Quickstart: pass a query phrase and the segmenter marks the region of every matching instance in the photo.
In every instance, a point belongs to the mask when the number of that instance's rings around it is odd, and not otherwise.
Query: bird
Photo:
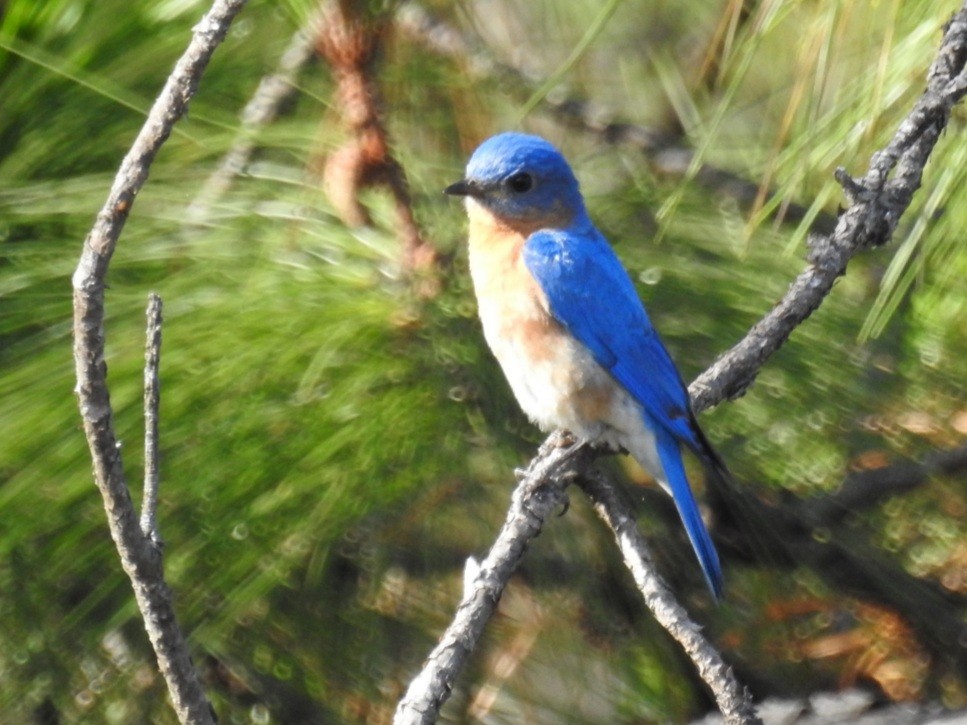
[[[723,578],[719,557],[700,513],[683,465],[682,448],[692,451],[713,475],[726,476],[729,472],[696,421],[683,380],[651,321],[628,273],[609,244],[590,219],[574,172],[558,148],[539,136],[506,131],[486,139],[470,156],[463,179],[446,187],[443,193],[464,198],[468,219],[469,266],[484,336],[524,413],[544,431],[559,429],[594,445],[628,452],[672,497],[714,600],[722,598]]]

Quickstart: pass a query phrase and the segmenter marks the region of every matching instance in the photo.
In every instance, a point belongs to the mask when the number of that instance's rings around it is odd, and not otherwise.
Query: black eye
[[[513,175],[507,179],[507,185],[514,193],[524,193],[528,191],[533,187],[534,181],[533,177],[527,173],[522,172]]]

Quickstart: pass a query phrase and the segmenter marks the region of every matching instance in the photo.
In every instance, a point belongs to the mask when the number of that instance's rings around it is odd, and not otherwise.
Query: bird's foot
[[[569,511],[571,503],[570,498],[566,492],[567,491],[561,491],[560,493],[562,508],[557,515],[559,517],[563,517]]]
[[[556,438],[553,442],[554,446],[558,448],[568,448],[574,446],[578,441],[574,434],[567,430],[562,429],[557,432]]]

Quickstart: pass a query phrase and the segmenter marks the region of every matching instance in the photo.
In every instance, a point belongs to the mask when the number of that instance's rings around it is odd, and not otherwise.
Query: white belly
[[[654,476],[662,478],[653,436],[645,425],[642,408],[596,361],[588,349],[565,331],[549,314],[538,297],[528,293],[515,294],[508,291],[496,296],[478,296],[479,312],[487,342],[501,366],[519,404],[531,420],[544,430],[566,429],[579,438],[627,450]]]
[[[566,429],[579,438],[626,450],[657,479],[663,478],[653,435],[646,425],[642,408],[594,359],[590,351],[570,335],[550,314],[545,296],[519,257],[525,235],[497,224],[472,200],[468,201],[471,226],[470,243],[470,265],[485,337],[499,363],[522,409],[543,430]]]

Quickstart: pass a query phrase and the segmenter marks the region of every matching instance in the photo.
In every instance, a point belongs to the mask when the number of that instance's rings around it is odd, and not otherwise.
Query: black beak
[[[442,192],[448,195],[459,196],[469,196],[474,197],[480,195],[481,191],[473,182],[466,180],[461,180],[446,187]]]

